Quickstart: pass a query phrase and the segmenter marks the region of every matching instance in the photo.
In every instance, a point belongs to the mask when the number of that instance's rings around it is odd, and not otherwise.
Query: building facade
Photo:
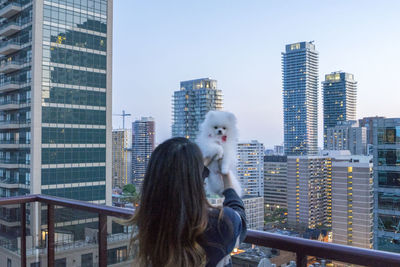
[[[313,42],[301,42],[287,45],[284,53],[282,53],[283,85],[284,144],[285,155],[314,155],[318,153],[318,55]]]
[[[242,199],[244,204],[247,222],[247,228],[257,230],[263,230],[264,224],[264,202],[263,197],[259,197],[255,196],[245,195]],[[221,197],[217,195],[210,195],[206,197],[208,201],[212,206],[218,207],[222,207],[224,201],[224,197]]]
[[[131,130],[117,129],[119,130],[113,130],[112,135],[112,188],[123,188],[123,186],[131,182],[131,176],[130,178],[131,170],[131,157],[132,135]]]
[[[195,141],[199,128],[199,126],[203,121],[208,111],[213,110],[222,110],[223,104],[222,91],[217,88],[217,81],[207,78],[185,81],[180,82],[180,90],[174,92],[172,103],[173,103],[173,108],[172,137],[184,137],[192,141]]]
[[[323,114],[324,124],[324,149],[328,149],[327,132],[328,128],[335,127],[339,121],[356,120],[356,110],[357,88],[357,83],[354,79],[353,74],[338,71],[340,72],[335,72],[325,75],[325,81],[322,82],[323,88],[323,108],[324,116]]]
[[[336,158],[332,160],[332,238],[334,243],[371,249],[373,242],[373,161],[371,156],[346,156],[344,157]]]
[[[237,146],[237,177],[241,184],[244,195],[247,195],[263,197],[264,195],[264,145],[255,140],[248,142],[239,142]]]
[[[22,0],[18,1],[2,1],[0,8],[1,25],[0,30],[0,141],[0,193],[1,197],[28,194],[45,194],[111,205],[111,146],[112,42],[112,0],[77,1],[35,0]],[[37,232],[41,221],[34,218],[41,214],[38,210],[31,210],[29,218],[33,229]],[[11,208],[4,213],[15,214]],[[9,232],[10,226],[3,231]]]
[[[279,208],[287,208],[287,156],[264,156],[264,203],[266,208],[273,210]]]
[[[328,181],[328,167],[330,162],[328,157],[322,156],[288,156],[287,161],[287,191],[288,213],[288,222],[290,225],[304,228],[317,228],[315,227],[329,224],[328,207],[328,195],[330,195]]]
[[[326,143],[325,145],[327,150],[348,150],[354,155],[368,155],[367,142],[367,127],[359,127],[357,121],[339,121],[337,125],[333,127],[328,128],[326,132]]]
[[[247,195],[242,198],[244,204],[248,229],[259,230],[263,230],[264,224],[264,200],[262,196],[253,196]]]
[[[400,253],[400,206],[399,202],[400,196],[400,118],[380,118],[373,121],[374,171],[374,249],[390,251]]]
[[[373,125],[374,121],[382,119],[385,119],[385,117],[377,116],[373,117],[365,117],[361,119],[358,120],[360,128],[361,127],[365,127],[367,131],[367,144],[373,145]]]
[[[154,118],[150,117],[142,117],[141,119],[136,121],[132,123],[132,183],[136,185],[139,192],[141,189],[146,171],[147,166],[151,155],[155,147],[155,123]]]
[[[282,145],[274,145],[274,155],[284,155],[284,146]]]

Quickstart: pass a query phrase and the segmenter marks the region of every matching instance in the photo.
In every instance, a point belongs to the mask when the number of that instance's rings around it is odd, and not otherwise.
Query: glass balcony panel
[[[111,226],[111,230],[108,235],[107,240],[107,266],[116,264],[124,266],[132,266],[132,257],[129,253],[129,244],[133,227],[125,224],[125,220],[120,218],[113,217],[109,217],[108,222]]]
[[[22,46],[21,47],[21,42],[16,40],[7,40],[9,41],[5,41],[0,44],[0,54],[4,55],[8,55],[16,52],[20,50]]]

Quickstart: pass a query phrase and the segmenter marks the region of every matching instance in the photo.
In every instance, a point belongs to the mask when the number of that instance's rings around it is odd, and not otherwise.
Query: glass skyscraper
[[[318,150],[317,141],[318,143],[318,98],[318,53],[315,49],[313,42],[300,42],[286,45],[286,49],[282,54],[283,84],[284,132],[284,144],[285,154],[290,155],[310,155],[317,154]]]
[[[149,160],[152,153],[155,147],[155,123],[154,118],[150,117],[143,117],[139,120],[137,120],[132,123],[132,183],[137,187],[137,191],[140,191],[143,184],[144,178]]]
[[[9,0],[1,2],[0,9],[0,148],[0,197],[28,194],[45,194],[111,205],[111,96],[112,0]],[[9,215],[17,214],[13,209],[2,210]],[[30,217],[31,222],[36,222]]]
[[[373,129],[374,185],[374,249],[390,251],[400,253],[400,118],[387,119],[383,118],[377,118],[373,120]]]
[[[217,89],[217,81],[207,78],[185,81],[180,82],[180,90],[174,92],[173,99],[173,112],[172,135],[174,137],[185,137],[192,141],[195,141],[199,128],[199,126],[203,121],[208,111],[213,110],[221,110],[223,107],[222,90]]]
[[[323,83],[323,89],[324,135],[324,148],[327,149],[327,132],[328,128],[335,127],[339,121],[343,121],[356,120],[356,107],[357,87],[357,83],[354,79],[353,74],[338,71],[325,75],[325,80]]]

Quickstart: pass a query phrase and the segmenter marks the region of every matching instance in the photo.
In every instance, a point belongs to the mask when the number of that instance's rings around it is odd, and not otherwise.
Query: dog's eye
[[[215,126],[214,125],[214,129],[217,129],[219,127]]]
[[[226,127],[223,127],[224,130],[226,130]]]

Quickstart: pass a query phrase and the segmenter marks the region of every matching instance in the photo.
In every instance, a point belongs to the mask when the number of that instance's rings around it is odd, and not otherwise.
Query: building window
[[[66,258],[61,258],[63,259],[56,259],[55,262],[55,267],[64,267],[68,266],[66,264]]]
[[[93,253],[87,253],[89,254],[85,254],[81,255],[81,267],[92,267],[93,265]]]

